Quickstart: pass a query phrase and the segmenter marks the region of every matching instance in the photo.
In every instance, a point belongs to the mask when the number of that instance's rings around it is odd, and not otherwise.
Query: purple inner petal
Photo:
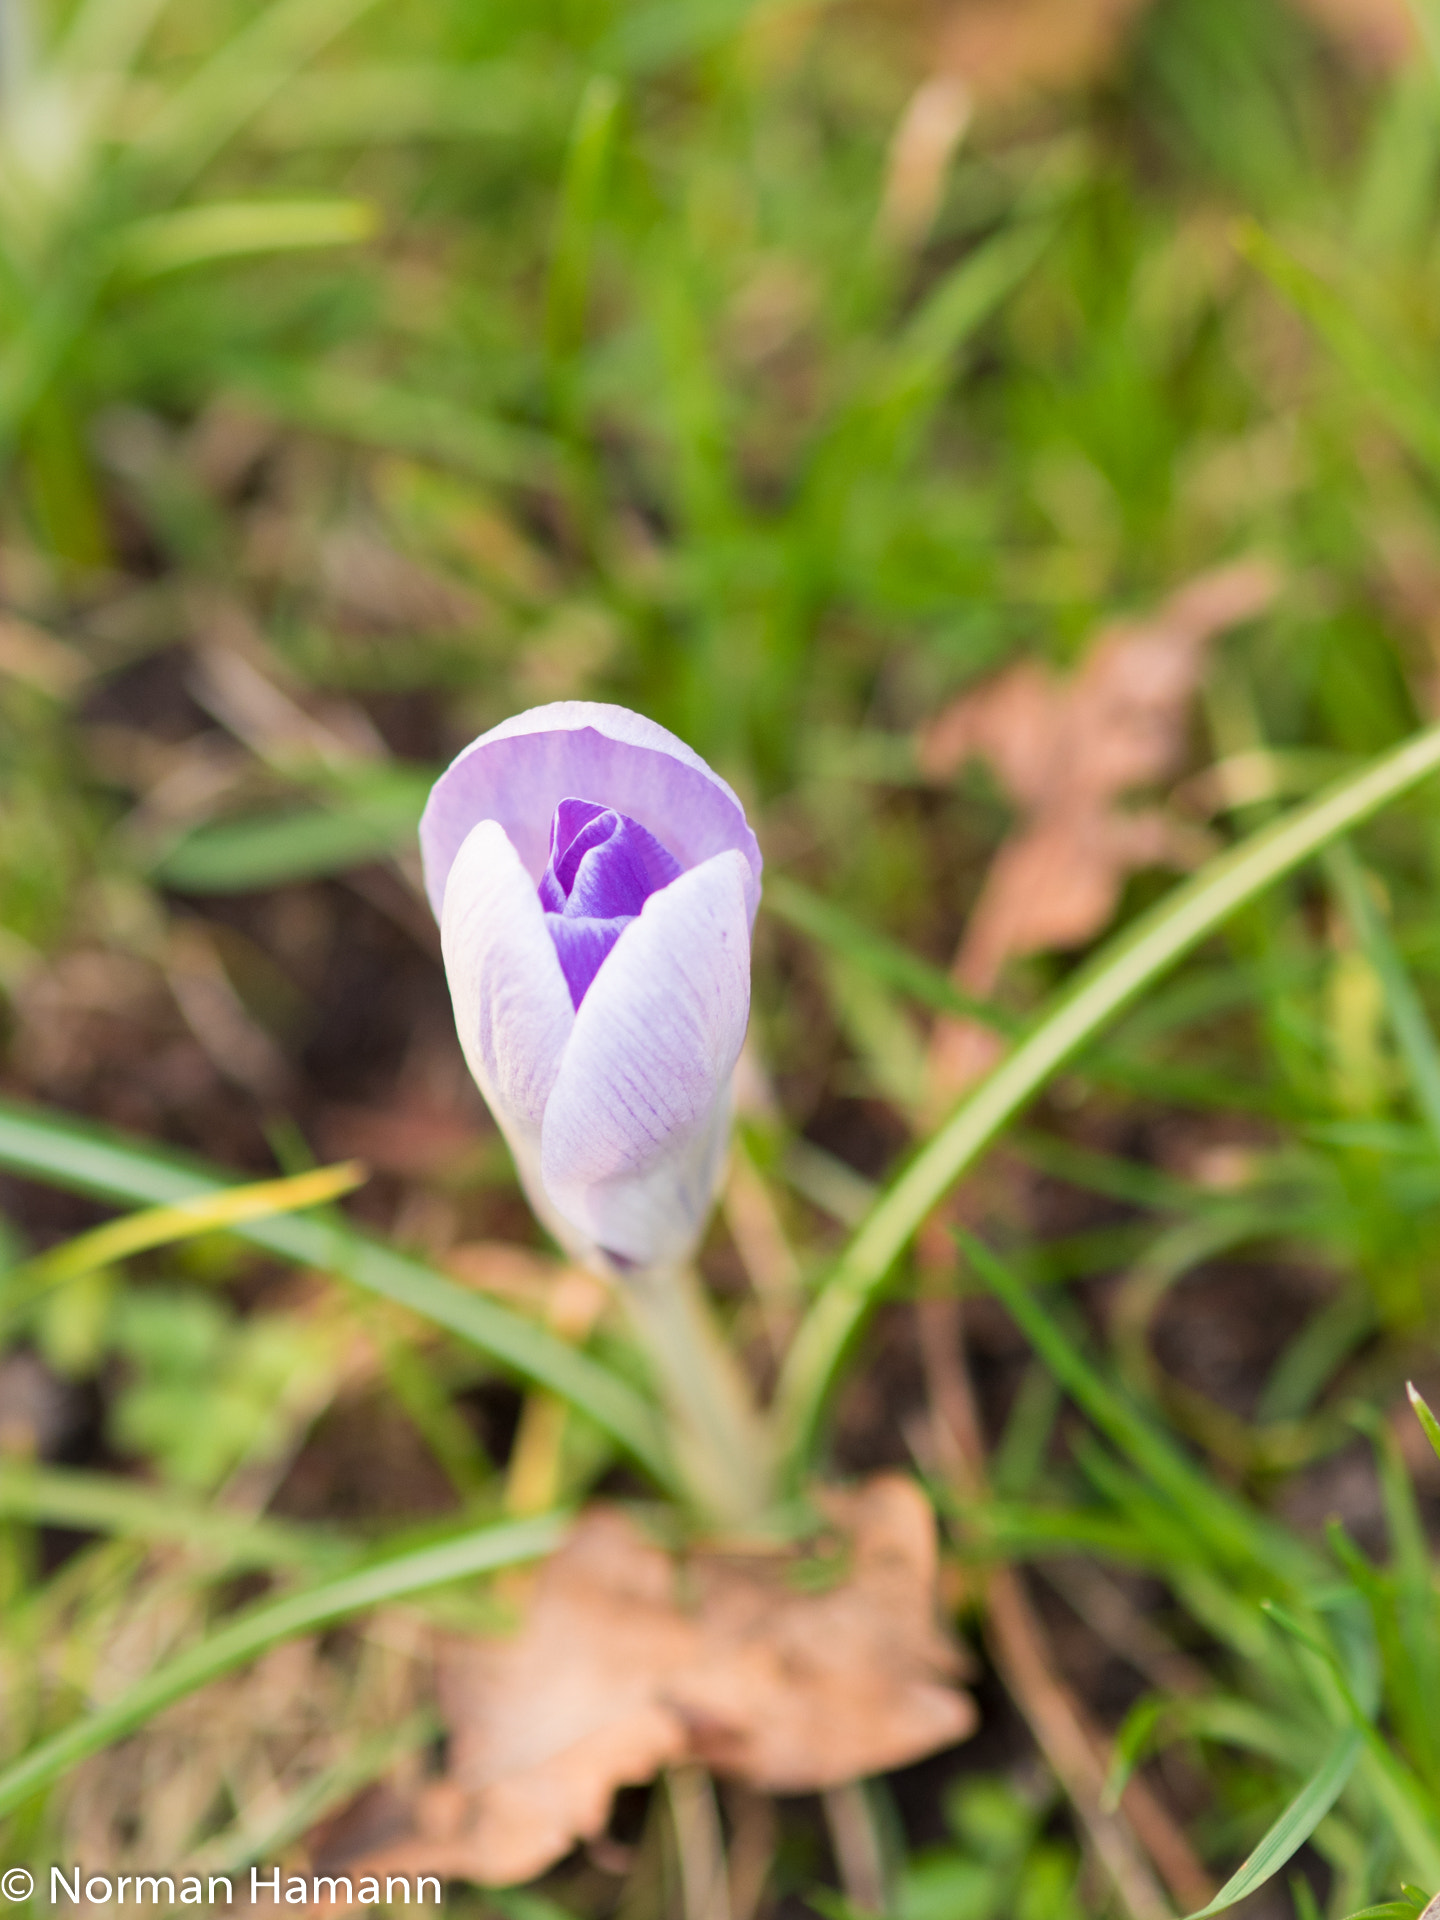
[[[574,1006],[578,1009],[592,980],[627,924],[637,916],[647,898],[681,875],[680,863],[645,829],[629,817],[595,802],[567,797],[558,804],[552,821],[549,860],[538,889],[548,929],[555,943]]]

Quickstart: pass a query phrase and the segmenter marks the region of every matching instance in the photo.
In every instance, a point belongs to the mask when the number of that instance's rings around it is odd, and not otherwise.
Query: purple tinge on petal
[[[647,897],[677,879],[683,869],[668,851],[632,818],[595,802],[569,797],[559,802],[551,823],[549,860],[538,889],[547,927],[557,951],[575,1008],[579,1007],[593,979],[625,927],[638,915]]]
[[[744,853],[749,871],[746,888],[748,916],[752,924],[759,902],[762,861],[738,797],[685,743],[642,716],[602,703],[560,702],[513,717],[470,743],[435,784],[420,829],[427,887],[437,918],[442,913],[449,867],[477,821],[494,818],[501,825],[536,882],[547,866],[547,831],[558,806],[569,796],[588,795],[657,835],[685,872],[729,847]]]

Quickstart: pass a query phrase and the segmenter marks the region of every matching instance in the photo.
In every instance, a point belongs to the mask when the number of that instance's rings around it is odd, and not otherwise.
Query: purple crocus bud
[[[572,1255],[622,1271],[677,1263],[692,1253],[714,1196],[728,1133],[730,1081],[748,1020],[750,935],[760,896],[761,857],[737,796],[698,756],[661,726],[617,706],[563,701],[510,718],[472,743],[435,783],[420,828],[427,889],[438,920],[459,1035],[471,1071],[504,1133],[533,1206]]]

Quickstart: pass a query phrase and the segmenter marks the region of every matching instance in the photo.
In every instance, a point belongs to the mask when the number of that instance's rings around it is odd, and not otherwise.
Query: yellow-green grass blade
[[[368,1175],[360,1163],[351,1161],[283,1178],[215,1190],[192,1199],[145,1209],[88,1231],[13,1270],[6,1282],[38,1287],[58,1284],[159,1246],[252,1221],[332,1202],[362,1184]]]
[[[465,1289],[424,1265],[335,1219],[286,1216],[240,1222],[230,1230],[247,1241],[296,1264],[336,1274],[447,1329],[525,1379],[548,1389],[599,1425],[664,1487],[676,1485],[672,1463],[653,1405],[618,1376],[536,1324],[485,1296]],[[216,1171],[62,1117],[0,1101],[0,1168],[113,1202],[170,1205],[208,1197],[230,1189]]]
[[[358,244],[372,237],[378,229],[378,213],[370,203],[351,198],[215,201],[131,222],[114,237],[118,270],[129,280],[146,279],[219,261],[271,253],[310,250]]]
[[[1364,1779],[1366,1788],[1393,1831],[1402,1853],[1414,1870],[1431,1879],[1440,1878],[1440,1844],[1434,1800],[1387,1731],[1378,1727],[1372,1717],[1378,1706],[1377,1698],[1362,1698],[1337,1650],[1316,1630],[1275,1601],[1261,1602],[1264,1614],[1327,1668],[1335,1700],[1348,1715],[1364,1747]],[[1368,1695],[1376,1677],[1368,1674],[1360,1680]]]

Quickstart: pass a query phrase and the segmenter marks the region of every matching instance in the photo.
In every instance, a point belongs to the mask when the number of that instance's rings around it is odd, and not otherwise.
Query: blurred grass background
[[[476,731],[550,698],[618,699],[676,729],[735,783],[758,819],[773,885],[757,943],[755,1043],[738,1155],[705,1268],[763,1374],[768,1336],[932,1118],[926,1026],[1015,804],[986,766],[938,775],[917,743],[957,697],[1022,659],[1074,676],[1102,631],[1230,559],[1264,560],[1278,581],[1268,609],[1212,645],[1165,798],[1202,855],[1440,715],[1440,85],[1430,7],[1239,0],[832,0],[385,4],[385,0],[97,0],[0,12],[0,1011],[5,1092],[198,1151],[254,1178],[355,1154],[374,1170],[355,1215],[477,1283],[523,1298],[543,1260],[503,1152],[461,1065],[412,843],[428,781]],[[1324,1663],[1256,1603],[1303,1587],[1335,1627],[1384,1734],[1295,1862],[1243,1911],[1341,1915],[1440,1874],[1440,1661],[1431,1549],[1440,1475],[1403,1390],[1440,1391],[1440,1067],[1424,1014],[1440,987],[1440,811],[1424,789],[1323,869],[1277,888],[1143,1003],[966,1185],[962,1207],[1044,1300],[1092,1395],[986,1299],[966,1310],[992,1492],[947,1492],[951,1600],[978,1632],[981,1567],[1027,1562],[1056,1682],[1144,1773],[1196,1870],[1219,1883],[1318,1763],[1340,1714]],[[0,1318],[0,1688],[8,1753],[192,1635],[223,1582],[323,1559],[328,1535],[495,1507],[519,1397],[467,1350],[215,1235],[95,1269]],[[122,1862],[268,1860],[431,1738],[409,1615],[387,1614],[342,1642],[300,1641],[190,1702],[11,1822],[5,1852]],[[844,1838],[855,1822],[899,1920],[1049,1920],[1135,1911],[1096,1864],[1096,1828],[1000,1660],[986,1669],[978,1740],[844,1804],[725,1815],[764,1861],[749,1910],[854,1914],[876,1895]],[[839,1470],[910,1465],[926,1387],[911,1297],[942,1285],[951,1255],[927,1241],[853,1366],[832,1436]],[[676,1911],[663,1818],[637,1803],[611,1844],[496,1908],[519,1919]],[[6,1179],[3,1256],[12,1266],[97,1217],[79,1200]],[[1021,953],[994,988],[1000,1016],[1023,1017],[1068,975],[1067,950]],[[1118,1379],[1184,1468],[1103,1414]],[[1114,912],[1122,924],[1172,882],[1143,861]],[[589,1428],[566,1463],[575,1490],[610,1464]]]

